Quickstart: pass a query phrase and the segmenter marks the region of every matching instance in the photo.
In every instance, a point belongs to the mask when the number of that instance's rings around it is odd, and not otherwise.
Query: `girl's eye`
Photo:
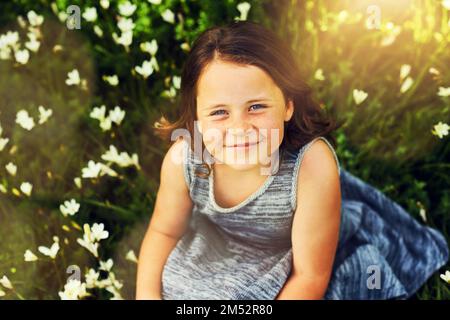
[[[219,110],[217,110],[213,112],[212,111],[210,115],[213,116],[222,115],[221,111],[222,112],[226,112],[225,110],[221,109]],[[251,108],[255,106],[259,106],[260,107],[256,109],[264,109],[266,106],[262,104],[254,104],[249,107]]]
[[[225,110],[221,109],[219,110],[217,110],[211,113],[210,116],[214,116],[221,115],[225,114],[226,112]],[[251,106],[250,105],[250,110],[253,107],[258,107],[255,109],[262,109],[266,108],[266,106],[261,104],[255,104]],[[225,113],[223,113],[224,111]]]
[[[225,112],[225,110],[221,110],[223,109],[215,111],[210,114],[212,116],[221,115],[220,111],[221,112]]]
[[[255,106],[259,106],[260,107],[256,109],[261,109],[266,108],[266,106],[261,104],[255,104],[249,107],[251,108]]]

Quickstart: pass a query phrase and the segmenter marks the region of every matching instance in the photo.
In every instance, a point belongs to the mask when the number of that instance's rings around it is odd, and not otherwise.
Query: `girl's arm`
[[[176,162],[172,159],[181,159],[183,146],[180,139],[172,145],[164,158],[161,169],[160,185],[158,191],[154,209],[148,229],[141,245],[138,262],[136,289],[136,299],[162,299],[162,295],[161,291],[162,287],[162,273],[166,260],[178,241],[186,231],[192,211],[193,204],[189,195],[189,191],[184,178],[183,165],[181,161]]]
[[[336,162],[334,156],[325,141],[317,140],[305,153],[297,179],[297,206],[293,221],[292,234],[293,268],[290,276],[278,295],[275,299],[323,299],[330,279],[339,236],[341,205],[340,181]]]

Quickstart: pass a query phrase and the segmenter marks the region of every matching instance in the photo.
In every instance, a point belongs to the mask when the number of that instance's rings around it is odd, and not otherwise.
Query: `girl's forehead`
[[[237,98],[250,100],[265,95],[272,96],[276,93],[277,87],[269,75],[259,67],[251,65],[241,65],[228,62],[214,61],[205,68],[198,80],[197,93],[197,101],[214,100],[218,103],[223,103],[223,99],[230,99]]]

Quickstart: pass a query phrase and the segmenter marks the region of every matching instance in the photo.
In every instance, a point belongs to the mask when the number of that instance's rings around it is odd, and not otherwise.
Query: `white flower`
[[[25,43],[26,49],[27,47],[30,51],[37,52],[40,46],[40,42],[37,39],[36,33],[30,32],[26,35],[29,37],[29,41]]]
[[[99,37],[103,37],[103,31],[98,25],[94,25],[93,29],[95,34]]]
[[[112,86],[117,86],[119,83],[119,79],[117,75],[107,76],[108,75],[103,75],[102,79],[106,82]]]
[[[24,16],[19,15],[17,18],[17,21],[20,27],[23,29],[27,26],[27,23],[23,17]]]
[[[353,92],[353,96],[354,100],[357,105],[361,104],[368,96],[368,94],[362,90],[354,89]]]
[[[39,124],[41,124],[45,123],[52,114],[53,113],[51,109],[46,109],[42,106],[38,106],[39,114]]]
[[[25,110],[21,110],[17,112],[15,121],[23,128],[29,131],[35,126],[34,120],[33,118],[29,116],[28,112]]]
[[[130,16],[134,13],[136,9],[136,5],[133,4],[128,1],[125,2],[118,5],[119,12],[122,16],[126,16],[126,17]]]
[[[15,52],[15,58],[17,62],[21,64],[26,64],[28,61],[30,56],[29,53],[30,52],[26,49],[22,49],[24,50],[19,50]]]
[[[125,18],[121,17],[119,20],[118,24],[118,28],[123,32],[129,32],[133,30],[135,26],[132,19],[130,18]]]
[[[0,151],[2,151],[5,147],[8,142],[9,142],[9,138],[0,138]]]
[[[111,129],[111,127],[112,123],[110,118],[108,117],[107,117],[101,121],[100,122],[100,126],[103,131],[107,131]]]
[[[138,154],[133,154],[130,158],[130,155],[126,152],[122,152],[119,154],[117,149],[114,145],[110,145],[109,150],[104,154],[101,157],[103,160],[112,162],[117,164],[122,167],[125,167],[133,165],[140,169],[140,167],[138,163]]]
[[[411,66],[409,64],[405,64],[401,66],[400,71],[400,80],[402,80],[406,78],[409,74],[411,69]]]
[[[439,123],[435,125],[433,131],[432,129],[432,133],[440,138],[442,138],[448,134],[450,127],[449,125],[440,121]]]
[[[116,33],[113,33],[112,37],[116,43],[122,45],[126,47],[130,46],[132,43],[133,35],[134,34],[130,31],[126,32],[122,32],[121,36],[119,38]]]
[[[103,223],[97,224],[99,223],[94,223],[91,229],[93,241],[100,241],[104,239],[107,239],[109,235],[109,232],[105,230],[104,229],[104,225]]]
[[[18,47],[19,37],[19,33],[16,31],[8,31],[6,34],[0,35],[0,47],[10,47],[14,48]]]
[[[77,187],[77,188],[81,189],[82,186],[81,179],[80,177],[76,177],[75,179],[74,177],[74,182]]]
[[[101,156],[102,159],[106,161],[115,162],[121,161],[121,158],[118,152],[116,147],[112,145],[110,145],[109,149],[106,153]]]
[[[95,242],[92,236],[91,230],[88,224],[84,224],[83,227],[84,232],[83,237],[83,239],[78,238],[77,241],[80,245],[84,247],[89,251],[96,257],[98,257],[98,246],[99,244]]]
[[[74,69],[67,74],[68,77],[65,82],[66,82],[66,84],[70,86],[71,85],[79,85],[81,82],[80,75],[77,69]]]
[[[435,69],[437,68],[431,67],[429,69],[429,73],[434,75],[438,75],[440,74],[439,70]]]
[[[122,288],[123,284],[118,281],[115,277],[115,274],[111,271],[109,270],[111,269],[109,265],[108,267],[104,267],[103,270],[110,272],[108,273],[108,277],[107,279],[99,280],[97,284],[99,288],[107,288],[108,292],[109,291],[108,288],[111,288],[118,289]],[[109,259],[108,262],[111,260],[111,268],[112,266],[112,261],[113,260]],[[110,268],[107,271],[106,269],[106,268]],[[98,268],[101,269],[102,271],[102,268]],[[102,264],[102,262],[99,263]]]
[[[5,274],[0,280],[0,284],[4,287],[8,289],[12,289],[13,287],[10,281]]]
[[[64,291],[61,291],[58,293],[62,301],[63,300],[77,300],[84,297],[88,295],[86,289],[86,284],[82,283],[78,280],[74,279],[69,279],[67,283],[66,283],[64,287]]]
[[[438,96],[445,97],[446,97],[450,96],[450,87],[441,87],[443,86],[439,87]]]
[[[11,50],[10,48],[5,46],[3,48],[0,44],[0,60],[9,60],[11,57]],[[1,43],[1,38],[0,41]]]
[[[101,167],[101,170],[100,175],[102,176],[106,174],[107,175],[115,177],[118,176],[117,172],[112,169],[108,166],[102,163],[100,163]]]
[[[248,2],[242,2],[237,5],[237,8],[240,13],[239,21],[240,20],[247,20],[248,12],[250,10],[251,6]]]
[[[108,259],[106,262],[102,261],[100,261],[100,265],[99,269],[102,270],[107,271],[107,272],[111,271],[111,270],[113,266],[113,261],[112,259]]]
[[[99,244],[97,243],[90,242],[83,238],[83,239],[78,238],[77,241],[81,246],[85,248],[90,252],[96,257],[98,258],[98,248]]]
[[[426,216],[426,212],[424,208],[420,208],[419,215],[420,213],[420,216],[424,222],[427,222]]]
[[[85,273],[86,283],[86,287],[89,288],[93,288],[97,286],[100,273],[95,271],[94,269],[90,268],[86,274]]]
[[[158,63],[155,57],[153,55],[150,60],[150,65],[155,69],[153,70],[159,71],[159,68]]]
[[[78,212],[80,207],[80,204],[75,201],[77,200],[74,199],[69,200],[71,201],[65,201],[63,205],[62,203],[60,206],[60,210],[64,216],[68,216],[68,215],[72,216]]]
[[[11,162],[9,162],[5,167],[8,173],[12,175],[13,176],[15,176],[17,171],[17,166],[15,165]]]
[[[442,0],[442,5],[445,9],[450,10],[450,0]]]
[[[33,185],[28,182],[23,182],[22,184],[21,182],[20,189],[25,195],[30,196],[32,191]]]
[[[399,26],[393,25],[395,24],[391,22],[387,22],[385,26],[382,28],[384,33],[386,33],[386,34],[383,38],[380,44],[382,46],[388,46],[392,44],[394,42],[401,31],[401,27]]]
[[[84,168],[82,168],[82,178],[97,178],[102,168],[100,163],[95,163],[95,162],[91,160],[88,162],[88,166]]]
[[[136,72],[144,77],[144,79],[148,78],[153,72],[154,71],[152,66],[151,62],[146,60],[142,64],[142,66],[136,66],[135,69]]]
[[[173,85],[176,89],[180,89],[181,83],[181,77],[177,76],[173,76],[172,81]]]
[[[100,126],[103,131],[106,131],[111,129],[112,122],[109,116],[105,118],[106,108],[103,104],[101,107],[96,107],[91,111],[90,116],[91,118],[96,119],[100,121]]]
[[[161,4],[162,0],[148,0],[148,2],[152,4],[157,5]]]
[[[163,96],[165,97],[174,98],[176,95],[176,91],[174,87],[172,87],[168,90],[164,90],[162,93]]]
[[[123,300],[123,299],[120,293],[116,288],[112,286],[109,286],[105,289],[108,291],[112,293],[113,295],[113,297],[109,300]]]
[[[66,12],[62,11],[58,13],[58,19],[62,22],[66,22],[66,21],[68,18],[68,14]],[[71,19],[67,21],[67,25],[70,26],[68,25],[72,26],[72,29],[75,25],[75,21],[76,22],[74,18],[71,18]]]
[[[104,9],[108,9],[110,4],[109,0],[100,0],[100,6]]]
[[[82,15],[85,20],[89,22],[94,22],[96,19],[97,21],[97,11],[95,7],[87,7],[83,13]]]
[[[450,284],[450,271],[446,271],[445,274],[440,274],[440,278],[444,280],[445,281]]]
[[[24,254],[24,259],[26,262],[30,262],[38,260],[38,258],[32,251],[28,250],[26,250],[26,252]]]
[[[30,25],[35,26],[39,26],[43,23],[44,19],[42,15],[37,15],[35,11],[32,10],[27,13],[27,17],[29,21]]]
[[[110,285],[110,287],[113,287],[117,289],[121,289],[123,286],[123,284],[117,280],[114,273],[113,272],[109,272],[107,280]]]
[[[59,243],[55,241],[50,248],[44,246],[40,246],[38,247],[38,251],[42,253],[42,254],[51,258],[51,259],[55,259],[56,256],[60,248]]]
[[[90,117],[97,120],[101,121],[105,119],[106,106],[104,105],[103,105],[99,107],[94,107],[90,114]]]
[[[138,263],[138,260],[136,256],[134,251],[133,250],[129,250],[127,254],[126,255],[126,259],[133,262]]]
[[[161,13],[161,15],[164,21],[165,21],[172,24],[175,23],[175,16],[173,12],[169,9],[167,9]]]
[[[411,87],[413,83],[413,79],[411,77],[407,77],[403,83],[400,89],[400,92],[403,93],[410,89],[410,87]]]
[[[324,81],[325,79],[324,74],[323,76],[323,71],[320,67],[319,69],[317,69],[314,75],[314,78],[319,81]]]
[[[188,52],[190,49],[190,47],[188,43],[185,42],[181,44],[180,47],[182,50]]]
[[[125,116],[125,111],[120,108],[119,106],[115,106],[115,108],[114,109],[109,111],[109,116],[108,116],[111,120],[113,122],[117,124],[118,126],[121,123]]]
[[[98,248],[99,244],[98,241],[108,238],[109,234],[107,230],[105,232],[103,223],[98,224],[94,223],[91,230],[88,224],[84,224],[83,228],[84,232],[83,239],[77,239],[77,241],[80,245],[84,247],[89,251],[96,257],[98,257]]]
[[[150,42],[145,42],[140,44],[140,47],[141,51],[146,52],[153,56],[155,55],[158,49],[158,45],[156,40],[154,39]]]
[[[5,292],[4,291],[0,289],[0,297],[1,297],[5,296]]]

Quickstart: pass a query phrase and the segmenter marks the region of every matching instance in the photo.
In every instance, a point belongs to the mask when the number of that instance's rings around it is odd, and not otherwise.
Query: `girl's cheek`
[[[205,122],[202,135],[203,141],[208,150],[211,154],[211,151],[222,146],[223,144],[223,131],[220,127],[216,126],[212,126],[211,124],[206,124]]]

